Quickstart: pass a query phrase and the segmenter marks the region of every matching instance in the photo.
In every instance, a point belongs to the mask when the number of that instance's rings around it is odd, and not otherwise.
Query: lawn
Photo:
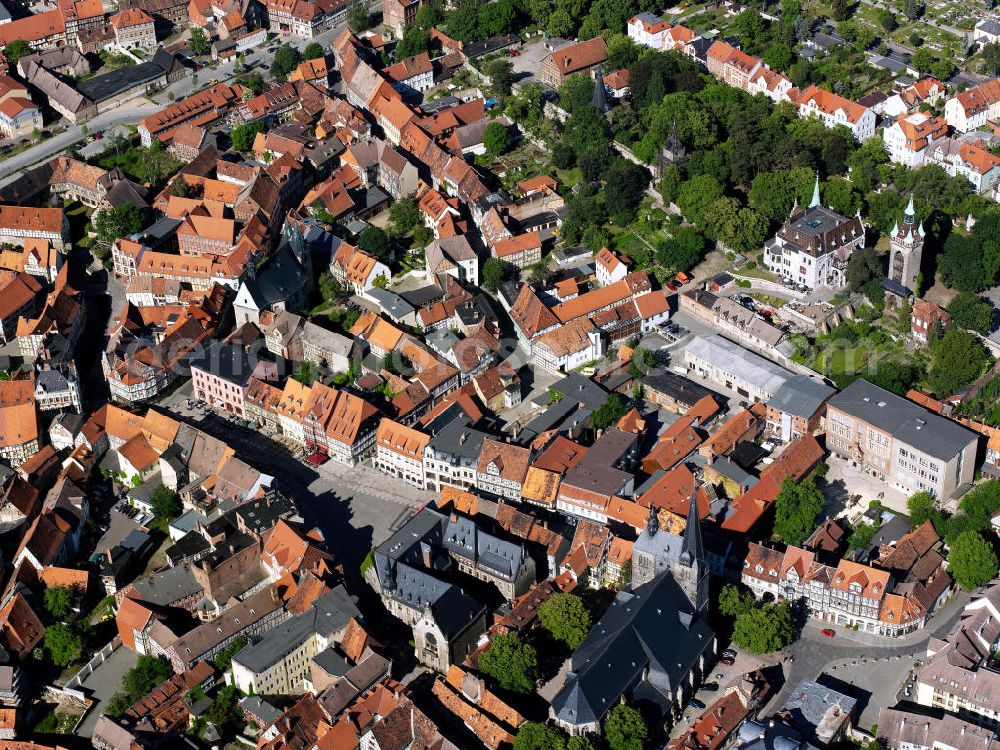
[[[155,186],[161,185],[165,180],[166,176],[173,174],[185,164],[166,151],[162,150],[154,153],[147,149],[133,147],[118,154],[106,152],[99,158],[98,165],[105,169],[119,168],[135,181],[142,183],[150,182]]]
[[[733,274],[750,278],[755,278],[768,281],[778,282],[778,278],[775,274],[758,265],[753,268],[743,267],[734,271]]]
[[[775,309],[777,309],[787,304],[788,300],[761,293],[751,293],[749,295],[761,303]]]
[[[571,169],[556,169],[555,174],[558,184],[567,189],[571,188],[582,181],[582,171],[575,167]]]

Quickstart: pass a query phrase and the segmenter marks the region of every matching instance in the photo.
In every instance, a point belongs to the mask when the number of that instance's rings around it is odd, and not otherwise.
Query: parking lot
[[[571,44],[568,40],[553,38],[546,40],[540,36],[522,45],[518,55],[507,57],[512,62],[515,79],[519,84],[531,80],[541,83],[537,75],[541,68],[543,59],[552,51]]]

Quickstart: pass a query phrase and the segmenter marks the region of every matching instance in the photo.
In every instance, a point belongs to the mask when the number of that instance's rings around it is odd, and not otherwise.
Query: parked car
[[[737,655],[737,651],[732,648],[727,648],[722,652],[722,656],[725,657],[735,658]]]
[[[672,292],[676,293],[678,291],[679,287],[673,282],[668,282],[666,285],[668,289]]]
[[[701,686],[701,689],[708,692],[716,692],[719,688],[718,683],[714,682],[707,682]]]
[[[689,707],[700,710],[704,710],[706,708],[706,704],[700,700],[696,698],[691,698],[688,703]]]
[[[721,663],[727,666],[731,666],[735,663],[735,658],[730,656],[724,656],[720,659],[720,663]]]
[[[835,631],[829,628],[825,628],[820,632],[826,637],[832,638],[835,637]]]

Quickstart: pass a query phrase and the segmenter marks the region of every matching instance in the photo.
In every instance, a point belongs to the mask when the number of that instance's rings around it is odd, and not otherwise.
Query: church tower
[[[591,105],[601,113],[606,115],[610,111],[611,107],[608,99],[606,85],[604,80],[602,66],[597,66],[594,76],[594,91],[592,96]]]
[[[914,204],[912,194],[901,226],[897,223],[892,232],[890,239],[889,279],[898,283],[907,288],[911,293],[916,293],[917,279],[920,269],[925,233],[922,223],[918,226],[915,220]]]
[[[689,599],[697,612],[707,615],[709,594],[708,568],[706,563],[697,506],[697,492],[698,484],[694,481],[680,555],[671,567],[673,576]]]

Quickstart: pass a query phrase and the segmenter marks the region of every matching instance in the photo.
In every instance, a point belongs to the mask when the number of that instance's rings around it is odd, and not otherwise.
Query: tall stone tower
[[[916,294],[917,279],[920,269],[925,233],[922,223],[918,226],[915,221],[914,204],[912,194],[905,212],[902,225],[896,224],[891,235],[890,244],[889,278],[905,287]]]
[[[671,570],[674,577],[691,602],[697,612],[707,614],[709,594],[708,568],[705,558],[697,506],[697,482],[693,483],[689,510],[680,553],[676,561],[672,563]]]

